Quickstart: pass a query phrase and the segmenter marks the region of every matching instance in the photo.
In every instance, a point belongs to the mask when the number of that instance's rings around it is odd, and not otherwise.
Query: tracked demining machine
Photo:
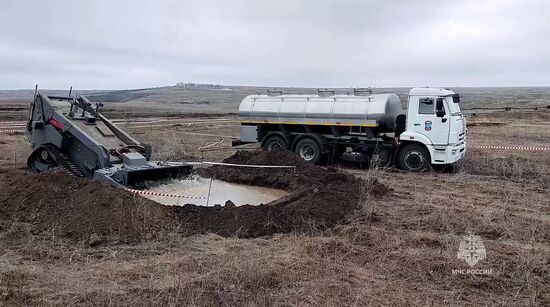
[[[64,97],[47,95],[41,92],[36,92],[30,108],[26,126],[28,138],[32,145],[33,151],[28,158],[27,164],[30,169],[39,173],[49,171],[56,168],[60,168],[75,176],[110,182],[123,187],[140,188],[147,182],[185,175],[191,171],[193,165],[177,162],[169,162],[151,161],[151,146],[140,143],[115,125],[99,112],[103,104],[97,103],[93,104],[86,96],[78,95]]]

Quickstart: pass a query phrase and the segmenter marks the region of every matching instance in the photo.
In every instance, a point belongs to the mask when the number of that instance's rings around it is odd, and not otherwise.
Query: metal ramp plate
[[[73,123],[87,134],[93,139],[104,146],[109,150],[114,150],[120,147],[125,145],[121,140],[117,138],[109,128],[101,121],[97,121],[95,125],[86,125],[83,120],[73,120]]]
[[[113,137],[115,136],[113,132],[102,122],[97,122],[97,124],[96,129],[100,131],[103,136],[109,137]]]

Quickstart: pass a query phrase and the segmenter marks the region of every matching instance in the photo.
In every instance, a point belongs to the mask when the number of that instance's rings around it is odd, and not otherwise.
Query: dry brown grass
[[[128,129],[141,141],[148,144],[153,144],[153,158],[158,160],[181,161],[220,161],[234,153],[237,149],[231,147],[232,138],[228,136],[238,136],[238,126],[234,123],[226,123],[223,122],[204,125],[198,125],[166,127],[152,130],[150,129]]]
[[[519,182],[523,181],[537,184],[542,188],[550,189],[550,155],[546,153],[512,152],[492,152],[489,150],[470,149],[463,165],[463,171],[468,174],[490,176],[505,178]]]
[[[52,235],[36,235],[28,225],[14,221],[1,221],[0,226],[0,305],[150,305],[241,306],[270,305],[328,306],[399,305],[550,305],[550,265],[550,203],[548,199],[549,153],[514,153],[469,150],[465,168],[457,174],[436,173],[408,174],[383,169],[348,170],[354,174],[369,179],[376,178],[394,190],[388,196],[378,198],[363,192],[360,210],[351,216],[348,223],[324,232],[314,231],[306,235],[291,234],[255,239],[224,238],[214,235],[183,237],[174,231],[161,238],[149,238],[136,245],[108,244],[93,248],[83,242],[76,244]],[[196,148],[213,142],[212,138],[167,133],[160,128],[161,133],[145,133],[138,136],[168,152],[166,158],[189,156],[200,157]],[[475,267],[492,270],[492,275],[456,275],[451,270],[469,267],[456,256],[462,236],[471,233],[481,235],[488,256]],[[505,125],[485,133],[487,127],[478,126],[468,130],[471,143],[506,142],[527,136],[534,141],[529,130],[505,135]],[[183,131],[220,132],[220,127],[198,128],[179,127]],[[230,154],[222,148],[203,159],[220,159]]]
[[[12,169],[17,168],[26,167],[26,160],[32,149],[26,137],[23,133],[4,133],[0,135],[0,152],[2,153],[0,156],[0,169]]]
[[[550,254],[550,224],[547,194],[534,184],[509,182],[506,178],[478,177],[463,173],[455,175],[426,173],[421,175],[401,174],[382,174],[382,182],[394,186],[394,196],[384,201],[371,200],[366,207],[375,208],[376,219],[366,218],[371,224],[358,223],[340,228],[358,240],[375,241],[367,245],[370,251],[380,257],[381,261],[374,261],[396,275],[396,280],[407,280],[408,286],[396,286],[397,292],[405,291],[410,286],[427,295],[430,300],[439,304],[473,304],[482,300],[486,304],[513,304],[546,305],[550,299],[547,294],[549,288],[545,281],[550,269],[548,262]],[[463,235],[474,233],[481,236],[488,251],[487,259],[477,268],[492,269],[492,276],[458,276],[451,273],[452,269],[464,268],[465,264],[457,260],[458,243]],[[428,301],[417,301],[424,304]]]
[[[548,273],[547,255],[533,246],[518,246],[496,239],[484,239],[489,255],[480,266],[493,269],[491,276],[458,276],[451,273],[452,269],[465,267],[464,263],[455,258],[460,235],[443,231],[435,224],[424,229],[410,226],[398,227],[392,223],[386,224],[390,216],[382,216],[379,221],[356,221],[326,233],[314,235],[280,235],[272,238],[247,240],[209,235],[183,238],[177,235],[134,246],[104,246],[93,248],[42,239],[19,249],[12,247],[9,255],[2,255],[1,287],[5,304],[76,305],[131,305],[135,306],[156,305],[218,305],[222,306],[289,305],[370,305],[441,304],[451,305],[474,304],[482,301],[487,304],[545,305],[548,287],[544,278]],[[379,214],[388,215],[382,205]]]
[[[548,141],[550,137],[550,109],[533,112],[499,112],[480,114],[474,117],[468,115],[467,122],[469,123],[468,130],[469,140],[470,144],[479,145],[507,145],[514,146],[518,145],[539,146],[548,146]]]

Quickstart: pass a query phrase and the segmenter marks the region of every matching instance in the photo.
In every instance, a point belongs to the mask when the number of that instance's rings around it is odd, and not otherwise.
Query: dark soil
[[[88,240],[92,237],[107,238],[124,242],[134,242],[157,235],[164,230],[168,231],[175,228],[173,216],[169,209],[164,206],[140,197],[111,185],[86,179],[73,178],[63,173],[55,173],[39,175],[32,174],[24,170],[12,170],[8,171],[0,171],[0,223],[11,223],[16,222],[28,224],[32,233],[77,240],[81,241]]]
[[[92,245],[100,244],[102,240],[125,242],[135,242],[160,236],[167,232],[181,231],[184,235],[211,232],[225,236],[254,237],[294,231],[308,232],[330,228],[345,221],[359,206],[362,193],[370,192],[376,196],[387,194],[387,188],[376,181],[367,182],[332,168],[327,169],[306,164],[291,152],[270,153],[266,152],[238,152],[224,162],[253,165],[290,165],[296,168],[279,169],[249,168],[217,166],[201,170],[203,175],[230,182],[284,189],[291,194],[269,204],[258,205],[202,207],[189,204],[181,207],[167,207],[107,184],[90,180],[74,178],[62,173],[36,175],[23,170],[0,171],[0,232],[14,223],[28,224],[33,234],[49,236],[87,242]]]
[[[359,207],[362,192],[369,192],[376,196],[381,196],[388,192],[387,188],[375,180],[367,182],[332,168],[324,168],[307,164],[291,152],[249,152],[241,151],[223,161],[227,163],[254,165],[274,165],[297,166],[293,168],[250,168],[215,166],[202,171],[202,175],[229,182],[283,189],[291,193],[287,196],[271,203],[257,206],[223,207],[202,207],[191,205],[173,208],[187,231],[212,232],[224,235],[237,235],[241,237],[253,237],[291,231],[307,232],[330,228],[342,222]]]

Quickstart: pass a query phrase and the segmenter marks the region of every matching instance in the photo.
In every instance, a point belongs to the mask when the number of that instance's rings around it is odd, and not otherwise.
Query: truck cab
[[[466,122],[459,105],[460,99],[459,95],[448,89],[432,88],[414,88],[410,90],[406,115],[405,131],[399,135],[399,143],[407,153],[400,154],[398,163],[404,168],[412,170],[425,164],[424,159],[430,159],[430,164],[453,164],[464,157],[466,145]],[[423,147],[427,150],[427,154],[421,150],[405,150],[413,146],[423,144]]]

